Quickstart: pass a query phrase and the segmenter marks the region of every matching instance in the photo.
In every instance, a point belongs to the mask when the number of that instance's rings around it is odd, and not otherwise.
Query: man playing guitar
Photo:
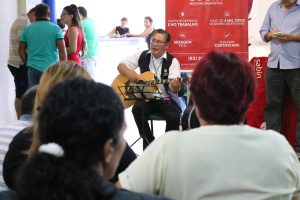
[[[169,83],[156,85],[158,88],[163,97],[163,98],[147,101],[139,100],[135,102],[132,111],[136,123],[141,137],[143,138],[143,147],[144,149],[155,139],[151,131],[147,120],[149,116],[154,113],[159,113],[166,121],[166,131],[175,130],[179,130],[179,123],[181,110],[174,100],[175,95],[175,99],[180,89],[180,83],[177,79],[180,75],[180,65],[177,59],[168,53],[167,52],[170,40],[170,34],[162,29],[156,29],[151,33],[150,50],[139,52],[125,59],[119,64],[118,69],[120,74],[127,77],[129,81],[134,83],[140,80],[140,76],[134,70],[138,68],[140,69],[140,73],[151,71],[156,76],[157,80],[168,79],[172,79]]]

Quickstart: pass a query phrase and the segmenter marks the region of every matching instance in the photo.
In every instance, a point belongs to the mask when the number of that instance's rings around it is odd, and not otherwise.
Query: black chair
[[[150,115],[149,116],[147,120],[149,121],[150,119],[150,129],[153,136],[154,134],[154,128],[153,123],[154,119],[156,121],[165,121],[165,118],[159,113],[154,113]],[[185,95],[187,91],[187,84],[183,82],[181,82],[180,85],[180,91],[178,92],[178,96],[181,97]],[[140,139],[142,139],[141,135],[140,137],[133,142],[130,146],[131,147],[137,143]]]
[[[154,130],[153,123],[154,119],[156,121],[165,121],[165,118],[159,113],[153,113],[155,114],[151,114],[148,119],[149,121],[150,119],[150,129],[153,136],[154,134]]]
[[[163,121],[165,120],[162,115],[159,114],[159,113],[155,113],[150,115],[149,116],[147,120],[150,121],[150,129],[153,136],[154,134],[154,129],[153,122],[154,120],[159,121]],[[137,143],[140,139],[142,139],[141,135],[140,137],[135,140],[130,146],[131,147]]]

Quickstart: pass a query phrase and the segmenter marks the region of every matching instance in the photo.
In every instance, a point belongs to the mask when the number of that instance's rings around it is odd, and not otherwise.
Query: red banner
[[[171,41],[169,51],[172,54],[178,59],[181,64],[181,70],[192,70],[195,64],[202,58],[205,53],[214,49],[222,51],[229,51],[237,53],[248,61],[248,2],[227,0],[176,0],[176,4],[173,0],[166,0],[166,29],[171,35]]]
[[[250,62],[254,68],[255,74],[256,74],[257,86],[254,101],[250,105],[247,112],[246,117],[246,121],[248,125],[259,128],[264,121],[264,117],[263,112],[266,102],[265,93],[265,85],[264,76],[267,65],[268,57],[254,57]],[[296,132],[297,116],[296,107],[293,99],[290,94],[287,94],[283,108],[282,119],[281,133],[286,136],[287,139],[291,145],[296,145]]]

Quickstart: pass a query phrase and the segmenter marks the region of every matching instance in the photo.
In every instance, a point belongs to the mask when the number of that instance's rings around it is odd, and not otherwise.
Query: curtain
[[[57,24],[56,15],[55,4],[55,0],[43,0],[43,3],[47,4],[49,6],[50,12],[50,21],[56,24]]]

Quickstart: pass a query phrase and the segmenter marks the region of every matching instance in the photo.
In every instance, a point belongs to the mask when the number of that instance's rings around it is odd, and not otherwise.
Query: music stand
[[[118,86],[120,92],[124,98],[125,102],[127,100],[143,100],[160,99],[164,97],[157,87],[156,84],[152,84],[148,82],[145,82],[141,80],[136,83],[130,83],[129,81],[124,85],[126,86]]]

